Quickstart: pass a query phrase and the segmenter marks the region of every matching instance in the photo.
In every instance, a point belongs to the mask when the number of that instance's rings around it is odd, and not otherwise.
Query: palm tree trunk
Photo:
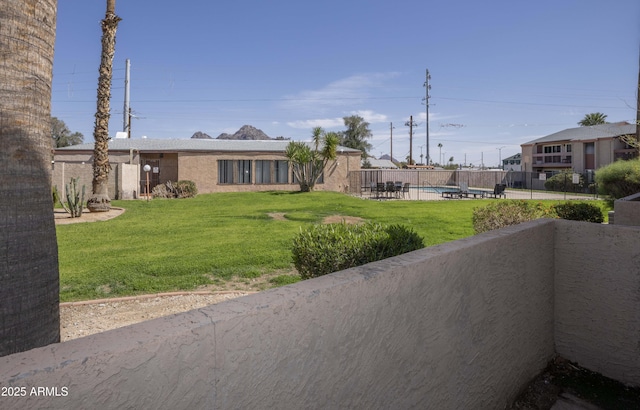
[[[110,108],[111,87],[113,58],[115,53],[115,37],[118,23],[121,19],[115,14],[115,0],[107,0],[107,9],[105,17],[102,21],[102,48],[97,95],[97,108],[95,116],[94,137],[95,143],[94,147],[93,166],[92,196],[87,200],[87,207],[92,212],[101,212],[108,211],[111,207],[111,202],[108,192],[108,178],[111,167],[109,162],[108,151]]]
[[[0,131],[0,356],[27,350],[59,341],[59,279],[56,237],[51,189],[51,170],[52,148],[50,105],[56,18],[56,0],[3,0],[0,17]]]

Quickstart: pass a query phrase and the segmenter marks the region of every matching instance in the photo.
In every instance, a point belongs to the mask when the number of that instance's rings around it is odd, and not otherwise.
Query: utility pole
[[[503,146],[498,148],[497,148],[499,152],[499,161],[498,166],[500,169],[504,169],[503,167],[501,155],[501,150],[507,146]]]
[[[405,123],[405,126],[409,126],[410,128],[410,142],[409,161],[409,165],[413,165],[412,154],[412,130],[414,126],[418,126],[417,125],[413,120],[412,114],[409,121]]]
[[[393,127],[394,129],[392,122],[390,122],[390,159],[393,164],[393,140],[392,142],[393,134]]]
[[[123,121],[123,132],[128,132],[128,138],[131,138],[131,134],[130,123],[131,119],[130,98],[130,60],[126,58],[125,79],[125,91],[124,98]]]
[[[426,108],[426,165],[430,165],[430,161],[429,138],[429,102],[430,96],[429,92],[431,88],[430,81],[431,77],[427,68],[426,71],[426,79],[424,85],[426,91],[424,100]]]

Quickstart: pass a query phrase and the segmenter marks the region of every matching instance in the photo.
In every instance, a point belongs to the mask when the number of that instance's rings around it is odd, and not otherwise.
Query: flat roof
[[[204,152],[208,151],[213,152],[218,152],[222,151],[231,152],[243,151],[248,152],[284,152],[291,140],[236,140],[214,139],[109,139],[109,151],[129,151],[133,149],[140,152],[182,152],[191,151]],[[56,151],[64,152],[85,151],[93,151],[95,143],[91,142],[66,147],[56,148]],[[343,152],[360,153],[360,151],[352,148],[338,146],[338,152]],[[304,141],[308,144],[312,143]]]

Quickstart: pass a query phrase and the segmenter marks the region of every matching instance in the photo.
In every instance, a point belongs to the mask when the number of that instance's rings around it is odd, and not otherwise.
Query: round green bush
[[[552,191],[567,192],[572,192],[578,190],[582,190],[584,187],[584,179],[582,175],[580,175],[579,181],[578,185],[573,183],[573,171],[563,171],[556,174],[547,179],[544,184],[546,190]]]
[[[565,203],[557,204],[553,207],[555,212],[559,218],[563,219],[589,222],[596,223],[602,223],[604,219],[603,213],[600,207],[594,204],[582,202],[567,202]]]
[[[305,279],[321,276],[330,273],[398,255],[424,247],[423,239],[409,228],[399,225],[385,226],[373,223],[351,225],[344,223],[338,224],[315,225],[303,230],[294,238],[292,250],[293,262],[301,277]]]
[[[598,188],[599,194],[606,195],[613,200],[621,198],[640,192],[640,159],[635,159],[626,161],[620,160],[598,169],[595,174],[595,178]]]

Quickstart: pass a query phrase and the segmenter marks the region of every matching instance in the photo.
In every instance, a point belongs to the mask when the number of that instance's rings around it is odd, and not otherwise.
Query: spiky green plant
[[[63,208],[74,218],[80,217],[83,211],[85,194],[85,187],[83,184],[81,191],[79,191],[77,186],[79,178],[71,178],[70,183],[65,185],[65,190],[66,202],[60,201]]]

